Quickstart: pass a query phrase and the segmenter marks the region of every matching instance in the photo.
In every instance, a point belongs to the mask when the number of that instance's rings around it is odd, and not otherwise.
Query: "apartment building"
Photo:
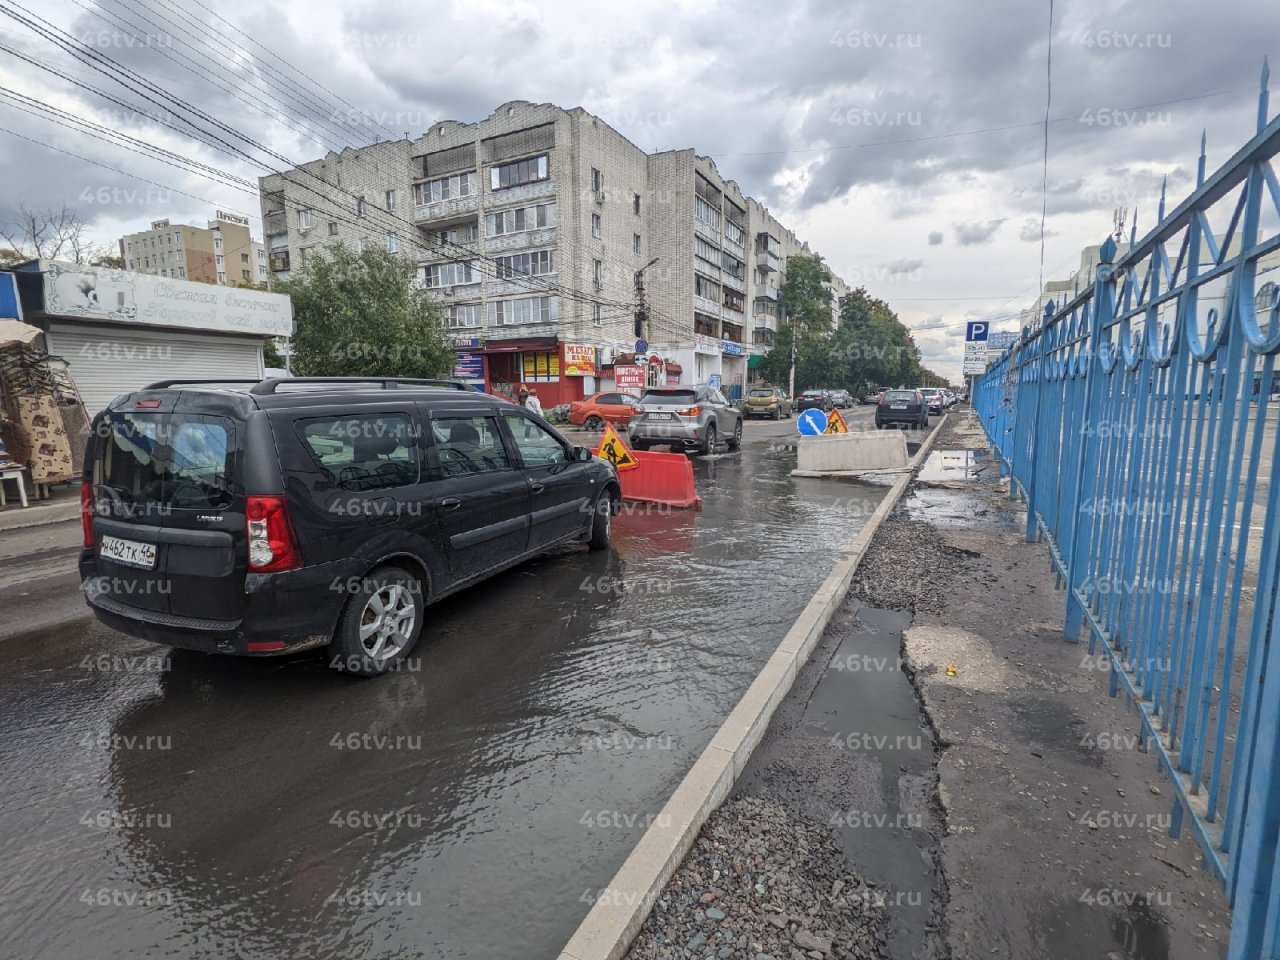
[[[149,275],[219,284],[265,283],[269,276],[267,256],[263,244],[252,239],[248,218],[219,211],[205,228],[182,224],[173,224],[167,219],[153,221],[149,230],[127,235],[119,240],[120,254],[128,270]]]
[[[265,242],[271,271],[284,276],[328,243],[341,242],[359,250],[373,243],[417,260],[420,282],[442,302],[458,354],[456,374],[492,392],[511,392],[520,383],[537,385],[544,408],[611,387],[719,381],[730,396],[739,395],[779,327],[777,300],[787,257],[811,251],[761,206],[719,175],[713,160],[685,150],[648,154],[586,110],[513,100],[479,123],[437,122],[422,137],[353,148],[260,180]]]

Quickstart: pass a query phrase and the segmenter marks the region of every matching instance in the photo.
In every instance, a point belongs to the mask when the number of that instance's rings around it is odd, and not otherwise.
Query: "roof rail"
[[[193,379],[181,378],[158,381],[139,388],[139,390],[148,390],[168,388],[177,385],[239,384],[256,384],[260,382],[260,378],[243,379],[239,378]]]
[[[259,381],[246,381],[256,383],[249,392],[255,395],[265,395],[276,394],[278,385],[285,384],[379,384],[384,390],[397,389],[402,385],[409,386],[428,386],[468,391],[472,389],[469,385],[459,380],[397,377],[291,377],[287,378],[270,378]]]

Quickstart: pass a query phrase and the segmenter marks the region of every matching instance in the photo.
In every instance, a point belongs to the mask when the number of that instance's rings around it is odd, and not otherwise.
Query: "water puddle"
[[[986,449],[966,449],[962,450],[940,450],[932,452],[926,459],[917,476],[917,484],[925,486],[963,486],[975,481],[996,482],[1000,476],[997,465]]]

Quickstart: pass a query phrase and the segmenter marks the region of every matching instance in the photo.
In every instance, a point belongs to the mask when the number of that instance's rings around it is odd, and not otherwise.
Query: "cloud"
[[[1038,243],[1041,238],[1041,222],[1039,218],[1029,217],[1023,223],[1019,235],[1020,241]],[[1045,238],[1056,236],[1057,232],[1051,229],[1046,225],[1043,232]]]
[[[1000,226],[1005,222],[1005,217],[982,222],[956,223],[952,225],[958,243],[962,246],[972,246],[990,243]]]
[[[924,260],[920,259],[907,259],[903,258],[882,265],[890,276],[913,273],[920,271],[924,265]]]
[[[931,231],[928,235],[928,242],[930,246],[937,246],[942,244],[944,240],[944,234],[940,231]]]

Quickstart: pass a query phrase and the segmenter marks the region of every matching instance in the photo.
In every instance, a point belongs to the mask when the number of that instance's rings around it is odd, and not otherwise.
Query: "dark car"
[[[149,641],[212,653],[270,655],[328,646],[337,667],[357,675],[376,675],[392,668],[411,651],[422,633],[426,605],[548,550],[573,542],[606,548],[621,492],[614,466],[569,443],[544,421],[518,406],[446,381],[301,378],[264,380],[251,386],[165,381],[117,398],[94,420],[86,452],[82,491],[84,538],[79,567],[88,604],[103,624]]]
[[[910,389],[893,389],[884,392],[875,410],[874,418],[877,429],[882,429],[891,425],[904,425],[923,428],[927,428],[929,423],[929,410],[925,399],[921,391]]]
[[[833,405],[837,408],[843,409],[847,409],[853,406],[854,400],[852,396],[847,390],[841,389],[827,391],[831,396]]]
[[[795,408],[797,412],[809,409],[819,409],[830,413],[834,407],[830,394],[826,390],[816,389],[806,391],[797,397],[795,403]]]

